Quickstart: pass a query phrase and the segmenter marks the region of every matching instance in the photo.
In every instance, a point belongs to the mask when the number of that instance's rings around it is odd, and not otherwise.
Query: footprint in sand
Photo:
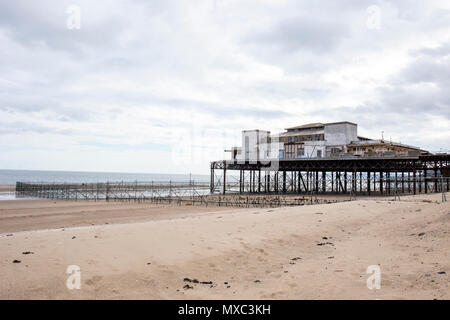
[[[102,279],[102,276],[101,276],[96,275],[91,278],[85,281],[85,284],[90,285],[94,285]]]
[[[267,260],[260,256],[258,256],[257,259],[259,262],[263,262],[267,261]]]

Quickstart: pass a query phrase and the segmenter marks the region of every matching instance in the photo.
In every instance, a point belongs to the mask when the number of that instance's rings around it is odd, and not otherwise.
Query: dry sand
[[[434,195],[402,197],[402,201],[364,200],[334,204],[272,209],[227,209],[195,207],[167,207],[122,203],[111,204],[55,201],[0,201],[0,298],[5,299],[135,299],[420,299],[450,299],[450,202],[440,203],[441,194]],[[81,290],[66,289],[66,267],[77,264],[81,269]],[[369,275],[365,272],[369,265],[379,265],[381,269],[381,290],[369,290],[365,284]],[[195,279],[213,284],[185,282],[184,278]],[[74,225],[88,225],[83,227],[69,227]],[[47,229],[61,227],[64,222],[64,229]],[[186,284],[193,288],[183,289]]]

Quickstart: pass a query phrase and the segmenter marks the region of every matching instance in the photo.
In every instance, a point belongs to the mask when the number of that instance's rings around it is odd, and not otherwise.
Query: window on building
[[[340,149],[338,148],[332,148],[331,151],[332,154],[339,153],[340,151]]]
[[[304,149],[298,149],[297,152],[297,156],[300,157],[304,156]]]
[[[317,150],[317,158],[321,158],[322,156],[322,150]]]

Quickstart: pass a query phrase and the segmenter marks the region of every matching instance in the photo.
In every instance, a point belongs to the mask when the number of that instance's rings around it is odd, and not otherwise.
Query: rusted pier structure
[[[110,182],[88,183],[50,183],[40,182],[36,183],[24,182],[16,182],[16,192],[19,196],[55,199],[76,200],[132,201],[130,200],[143,201],[150,200],[157,201],[179,199],[186,201],[195,197],[200,197],[209,193],[209,184],[206,182],[196,182],[192,181],[186,182],[178,182],[170,181],[164,182],[160,181],[148,182],[134,182]]]
[[[335,158],[283,159],[277,159],[269,161],[233,160],[226,160],[211,162],[211,173],[210,190],[211,194],[243,193],[308,194],[340,194],[381,195],[412,194],[450,191],[450,154],[431,155],[410,157],[406,156],[398,157],[359,157]]]
[[[236,207],[264,207],[297,206],[330,203],[344,201],[340,199],[323,199],[307,196],[273,195],[269,197],[265,195],[242,196],[237,194],[233,195],[209,195],[209,182],[159,182],[113,182],[91,183],[49,183],[41,182],[37,183],[21,182],[16,182],[16,194],[20,197],[45,198],[58,200],[87,201],[115,201],[126,202],[130,201],[156,203],[156,204],[167,203],[177,205],[194,205]]]

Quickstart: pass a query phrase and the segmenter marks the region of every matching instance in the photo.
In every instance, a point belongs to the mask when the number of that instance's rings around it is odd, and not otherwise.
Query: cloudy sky
[[[21,169],[186,173],[208,173],[209,161],[225,158],[224,149],[240,143],[240,130],[258,128],[278,132],[287,127],[310,122],[352,121],[358,123],[359,135],[380,139],[382,130],[385,138],[437,151],[450,150],[450,1],[397,0],[393,1],[362,0],[318,1],[262,0],[128,1],[0,0],[0,169]]]

